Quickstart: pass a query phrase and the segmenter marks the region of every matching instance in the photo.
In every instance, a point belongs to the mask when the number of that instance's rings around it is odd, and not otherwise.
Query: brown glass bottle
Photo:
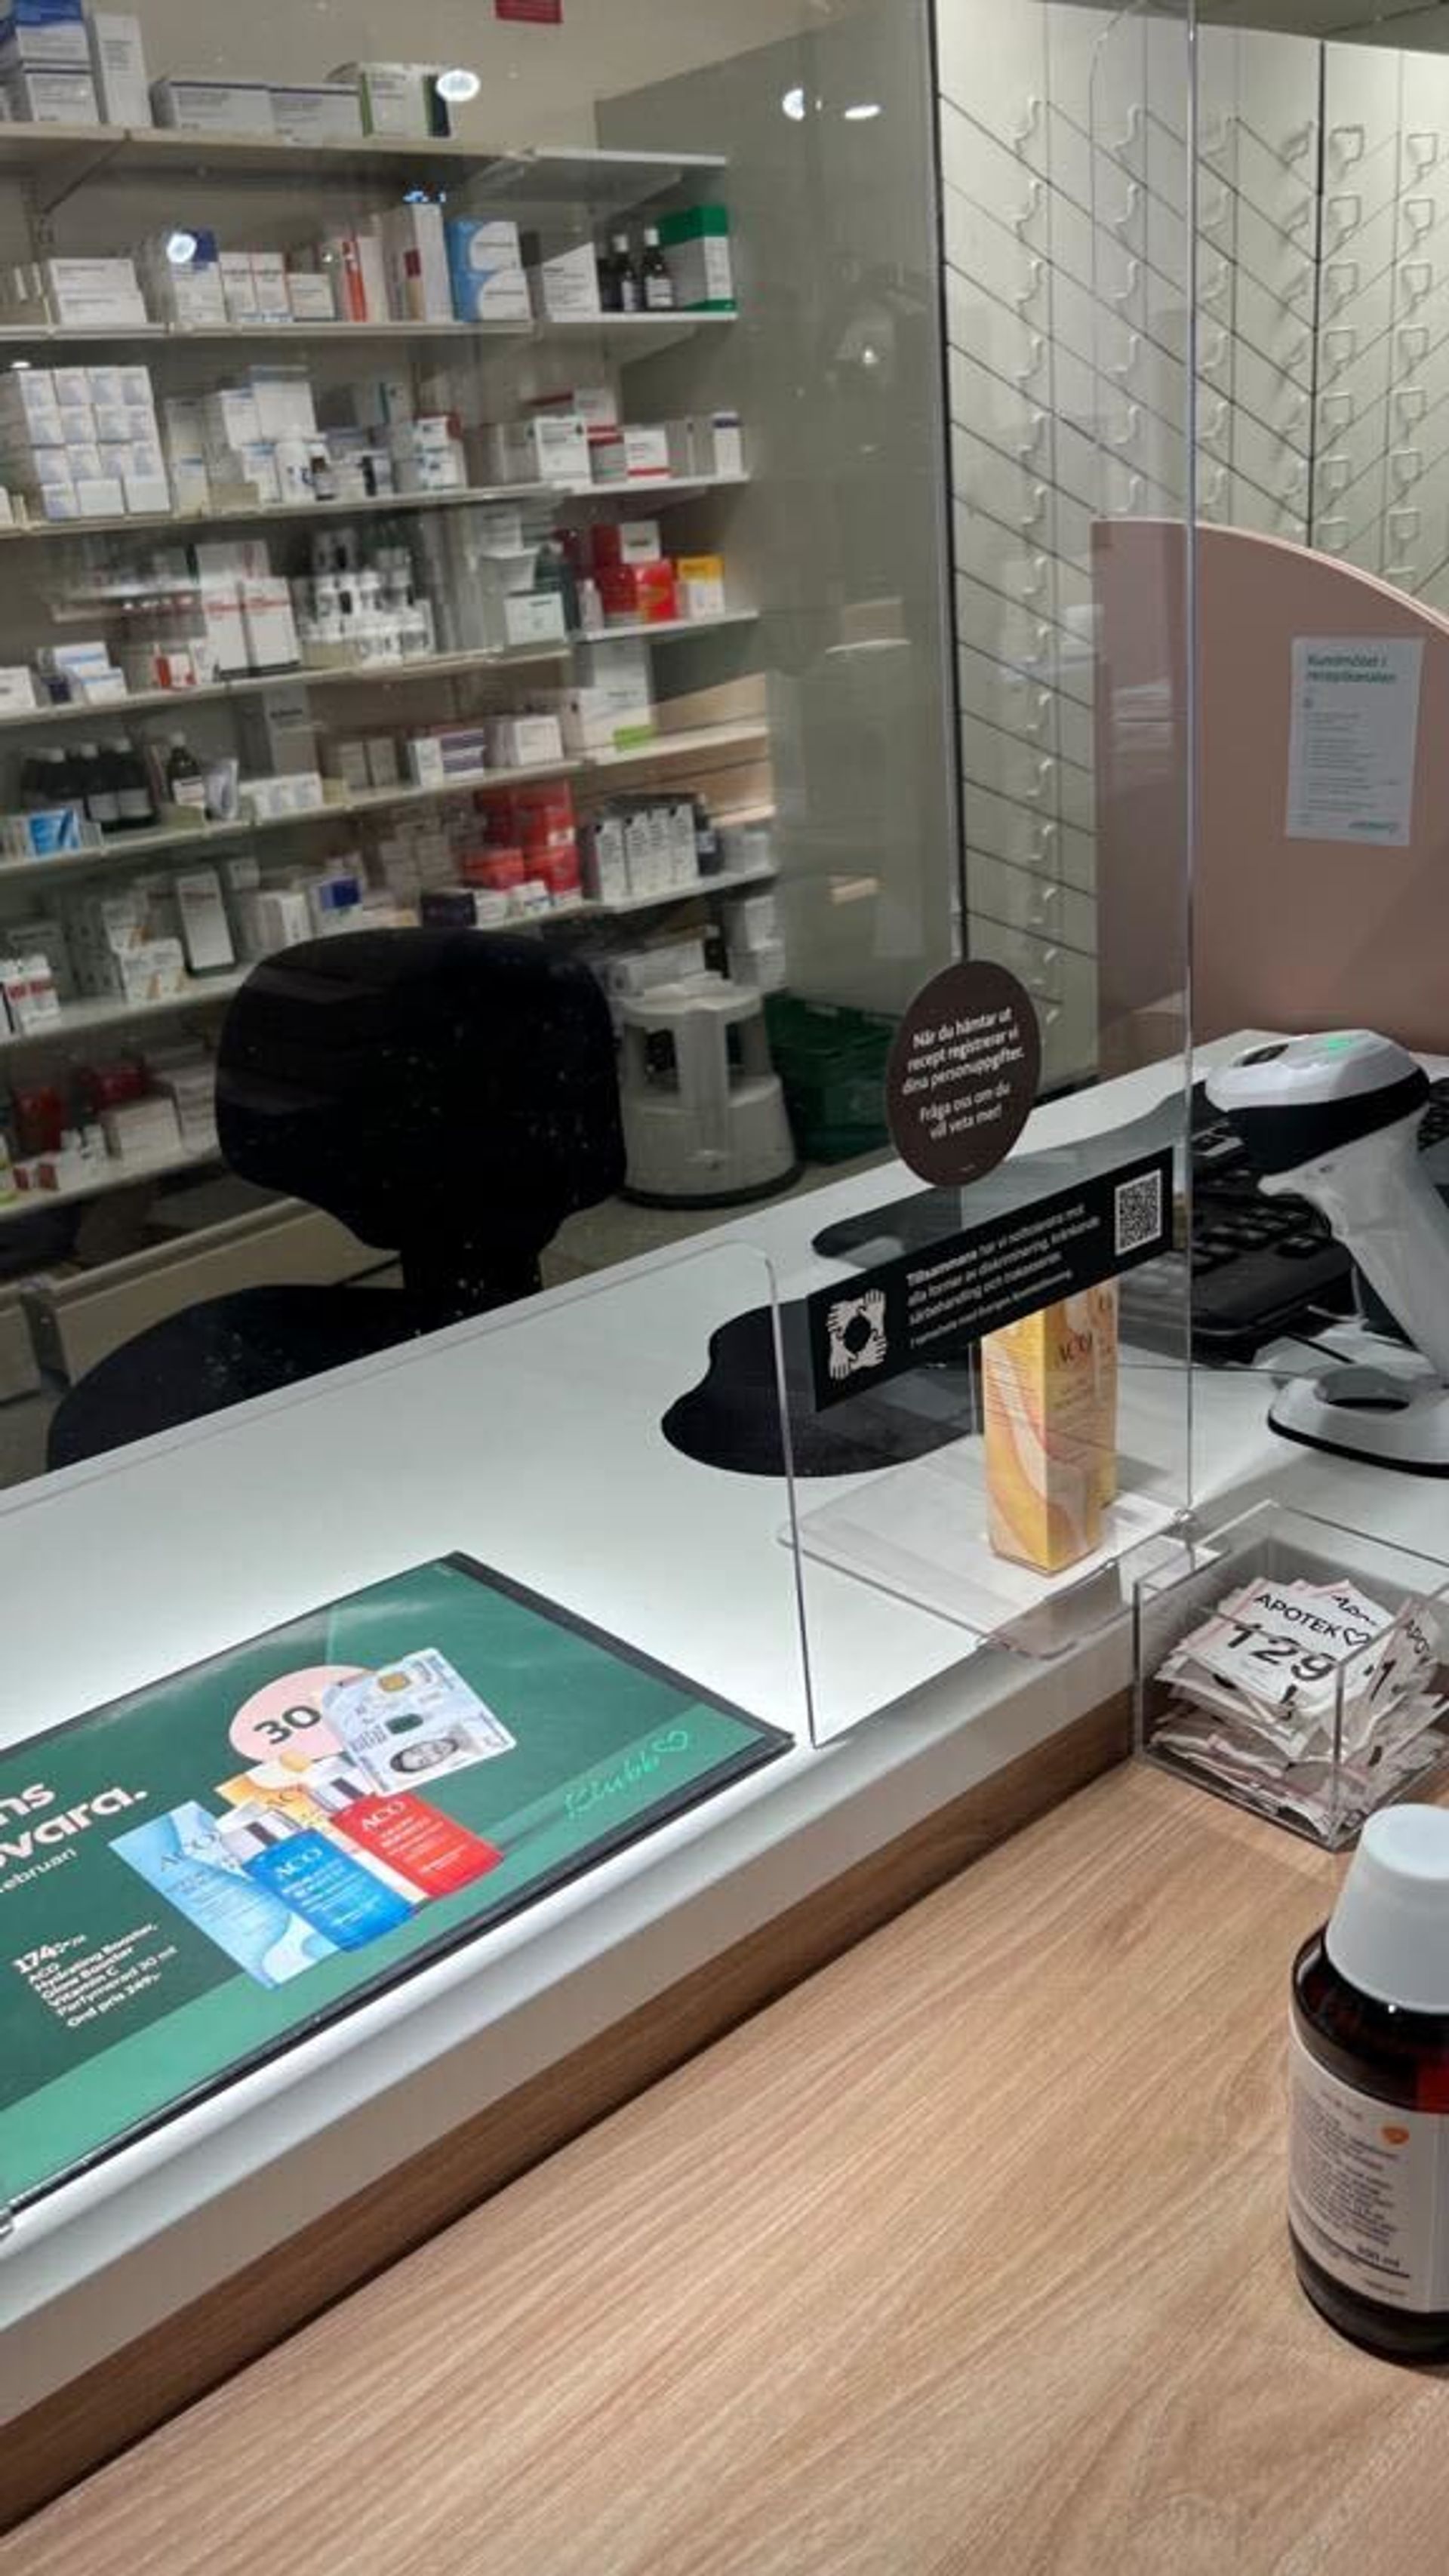
[[[1369,2103],[1385,2105],[1384,2136],[1403,2139],[1403,2126],[1392,2121],[1393,2109],[1442,2119],[1446,2155],[1449,2151],[1449,2013],[1418,2012],[1379,2000],[1356,1988],[1337,1970],[1319,1930],[1303,1946],[1295,1960],[1292,1983],[1293,2036],[1319,2070]],[[1306,2246],[1290,2214],[1290,2238],[1299,2279],[1310,2300],[1341,2333],[1374,2351],[1408,2362],[1449,2358],[1449,2308],[1429,2311],[1371,2297],[1335,2274]]]

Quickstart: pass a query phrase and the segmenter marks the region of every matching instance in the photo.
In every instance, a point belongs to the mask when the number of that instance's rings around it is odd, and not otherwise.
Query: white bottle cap
[[[1368,1818],[1324,1937],[1331,1964],[1349,1983],[1368,1996],[1410,2011],[1449,2015],[1449,1811],[1424,1804],[1405,1804],[1384,1809]]]

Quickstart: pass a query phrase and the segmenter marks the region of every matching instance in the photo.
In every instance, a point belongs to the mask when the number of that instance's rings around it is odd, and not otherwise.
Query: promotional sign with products
[[[784,1751],[791,1739],[457,1554],[377,1584],[0,1755],[0,2187],[12,2207],[28,2200]]]

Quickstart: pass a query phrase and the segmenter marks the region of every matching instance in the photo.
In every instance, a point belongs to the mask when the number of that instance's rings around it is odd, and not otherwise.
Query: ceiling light
[[[807,112],[806,94],[803,87],[796,86],[783,94],[781,102],[782,110],[786,117],[797,122],[805,120]]]
[[[463,68],[452,68],[438,75],[435,86],[440,97],[451,104],[466,104],[478,98],[482,85],[481,78],[476,72]]]
[[[199,244],[195,234],[185,230],[176,230],[167,238],[166,249],[167,261],[174,267],[181,268],[191,266],[197,258]]]
[[[847,107],[843,112],[845,121],[860,122],[873,120],[883,113],[880,102],[860,102]]]

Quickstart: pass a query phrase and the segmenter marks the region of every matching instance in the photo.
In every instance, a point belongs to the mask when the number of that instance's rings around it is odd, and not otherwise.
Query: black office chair
[[[218,1050],[217,1115],[222,1157],[240,1177],[328,1211],[367,1243],[400,1256],[403,1288],[260,1286],[210,1301],[155,1326],[98,1365],[62,1402],[50,1430],[49,1463],[55,1469],[289,1385],[536,1291],[540,1256],[567,1216],[618,1191],[626,1169],[608,1005],[590,971],[531,938],[481,937],[466,931],[382,930],[310,942],[260,963],[229,1006]]]

